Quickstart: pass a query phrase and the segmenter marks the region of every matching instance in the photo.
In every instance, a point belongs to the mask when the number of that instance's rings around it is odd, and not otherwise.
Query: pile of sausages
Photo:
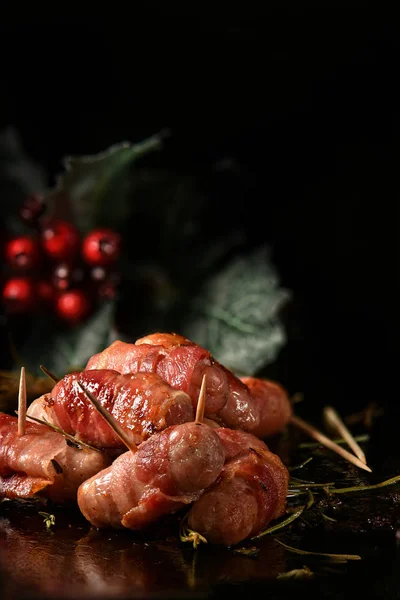
[[[291,417],[291,406],[286,392],[276,383],[251,377],[240,379],[214,359],[207,350],[178,335],[158,333],[139,339],[134,345],[118,341],[90,359],[84,371],[67,375],[53,387],[52,392],[37,399],[29,407],[26,415],[50,423],[78,441],[78,445],[63,434],[28,420],[25,435],[18,437],[17,418],[0,414],[0,497],[12,498],[45,495],[57,501],[75,500],[86,519],[97,528],[122,527],[139,530],[167,515],[186,509],[188,527],[200,533],[211,543],[232,545],[258,533],[285,512],[289,473],[279,457],[271,452],[262,439],[283,430]],[[80,384],[90,391],[121,426],[136,450],[126,450],[117,434],[90,403]],[[203,375],[206,375],[205,418],[200,422],[194,419]]]

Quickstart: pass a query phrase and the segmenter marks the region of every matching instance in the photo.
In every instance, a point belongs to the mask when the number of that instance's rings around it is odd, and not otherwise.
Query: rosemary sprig
[[[47,426],[57,432],[61,434],[75,446],[79,449],[82,447],[99,452],[101,452],[101,450],[84,442],[69,434],[60,428],[47,421],[46,419],[41,419],[28,415],[27,414],[27,418],[39,423]]]
[[[289,498],[294,498],[303,495],[308,491],[304,489],[300,490],[293,489],[289,489],[287,494],[286,497]]]
[[[309,488],[324,488],[333,486],[336,482],[320,483],[301,483],[295,482],[294,484],[295,488],[293,489],[298,490],[302,488],[308,489]],[[290,486],[289,489],[290,491]]]
[[[345,562],[352,560],[361,560],[361,556],[357,555],[347,554],[337,554],[325,553],[313,552],[304,550],[290,546],[282,542],[275,538],[273,539],[282,546],[286,549],[292,552],[303,555],[309,555],[318,556],[331,559],[336,561]]]
[[[309,457],[301,463],[292,467],[289,467],[289,471],[291,471],[303,468],[306,465],[313,460],[313,457]]]
[[[337,494],[341,493],[345,493],[365,491],[382,488],[388,486],[392,485],[400,481],[400,475],[396,476],[379,483],[370,485],[366,485],[356,486],[344,488],[335,488],[329,487],[327,491],[329,493]]]
[[[40,365],[40,368],[43,373],[51,380],[56,383],[60,382],[60,378],[55,375],[50,371],[43,365]]]
[[[260,539],[265,536],[287,526],[295,520],[300,517],[300,515],[305,511],[305,506],[302,506],[293,513],[288,517],[275,525],[264,530],[259,534],[251,538],[251,540]]]
[[[309,510],[314,503],[314,496],[311,490],[307,490],[308,495],[308,499],[306,505],[306,510]]]
[[[319,446],[323,447],[322,443],[316,442],[302,442],[304,443],[300,443],[297,447],[301,449],[310,448],[315,448]],[[354,439],[358,442],[364,442],[368,441],[370,437],[369,434],[362,434],[358,436],[354,436]],[[342,445],[348,443],[342,438],[337,438],[332,440],[334,443]]]
[[[290,479],[289,484],[292,481],[303,483],[316,483],[315,481],[302,479],[303,478],[298,478],[294,476],[291,476]]]
[[[321,515],[325,520],[333,522],[337,522],[337,519],[335,519],[331,517],[330,517],[323,512],[321,510],[320,513]]]
[[[307,502],[296,510],[290,516],[271,527],[264,530],[257,535],[251,538],[251,540],[259,539],[269,534],[274,532],[287,526],[302,515],[304,511],[309,509],[312,505],[314,501],[314,497],[310,490],[308,494]]]

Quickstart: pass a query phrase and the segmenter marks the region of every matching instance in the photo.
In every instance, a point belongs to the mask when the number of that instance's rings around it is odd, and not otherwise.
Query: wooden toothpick
[[[102,405],[92,392],[85,388],[81,381],[77,381],[78,385],[94,407],[106,421],[116,434],[127,447],[133,453],[137,451],[137,447],[135,443],[131,441],[127,434],[116,420]]]
[[[295,415],[292,415],[291,419],[291,423],[309,435],[321,444],[335,452],[356,466],[368,472],[372,472],[372,470],[358,458],[334,442],[314,427]]]
[[[26,388],[25,368],[21,366],[20,380],[19,384],[18,407],[18,436],[20,437],[25,434],[26,426],[27,395]]]
[[[202,382],[199,394],[197,406],[195,422],[198,423],[203,423],[204,413],[205,409],[206,395],[206,376],[204,373],[202,380]]]
[[[344,439],[355,454],[365,465],[367,463],[365,455],[363,451],[334,408],[330,406],[324,408],[323,414],[324,420],[326,425],[331,428],[338,433],[338,435]]]
[[[61,380],[56,376],[50,371],[45,367],[42,365],[40,365],[40,368],[42,372],[56,383],[57,383]]]

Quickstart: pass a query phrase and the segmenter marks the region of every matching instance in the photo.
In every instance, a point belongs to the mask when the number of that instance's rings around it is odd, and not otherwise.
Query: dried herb
[[[40,365],[40,368],[43,373],[50,379],[55,383],[58,383],[60,380],[60,378],[58,377],[50,371],[43,365]]]
[[[328,493],[337,494],[344,493],[359,492],[372,490],[381,488],[395,484],[400,481],[400,475],[396,475],[398,476],[393,477],[382,482],[376,484],[368,485],[355,486],[344,488],[335,488],[329,487],[327,490]]]
[[[309,510],[314,503],[314,496],[311,490],[307,490],[308,495],[308,499],[306,505],[306,510]]]
[[[303,401],[304,401],[304,394],[300,392],[296,392],[298,393],[295,393],[291,396],[290,401],[292,405],[297,404]]]
[[[290,516],[271,527],[264,530],[259,534],[251,538],[251,540],[256,540],[287,526],[295,520],[300,517],[306,508],[306,506],[302,506],[293,513]]]
[[[307,480],[302,478],[294,477],[296,476],[291,476],[289,483],[290,485],[290,482],[297,482],[301,483],[310,484],[316,483],[316,482],[312,480]]]
[[[232,553],[242,555],[252,558],[256,558],[258,555],[260,551],[257,547],[253,546],[249,547],[246,547],[234,548]]]
[[[299,444],[298,447],[300,449],[310,448],[323,447],[322,443],[316,442],[305,442]],[[369,434],[362,434],[358,436],[354,436],[355,441],[360,442],[364,442],[368,441],[370,437]],[[331,440],[335,443],[341,445],[347,444],[347,442],[342,438],[338,438]]]
[[[290,466],[289,471],[291,471],[301,469],[313,460],[313,457],[310,457],[306,459],[306,460],[299,464],[291,467]]]
[[[337,522],[337,519],[335,519],[331,517],[330,517],[323,512],[321,510],[319,514],[324,518],[322,519],[326,519],[324,520],[332,522]]]
[[[308,551],[293,547],[286,544],[282,542],[277,539],[273,539],[278,543],[288,550],[297,554],[304,555],[317,556],[321,557],[328,558],[337,562],[346,562],[350,560],[361,560],[361,556],[357,555],[347,554],[338,554],[324,553]]]
[[[101,453],[101,450],[82,441],[69,434],[60,428],[47,421],[46,419],[41,419],[28,415],[27,414],[27,418],[39,423],[47,426],[52,429],[58,433],[62,434],[72,445],[78,449],[82,449],[82,447],[90,450],[94,450]]]
[[[334,485],[335,483],[336,482],[320,483],[297,483],[296,481],[295,485],[295,489],[292,491],[299,491],[299,488],[306,488],[304,489],[313,488],[328,488]],[[289,490],[291,489],[289,486]]]
[[[277,579],[296,579],[311,578],[315,575],[314,574],[308,567],[304,565],[302,569],[294,569],[287,572],[282,573],[278,574]]]
[[[180,526],[179,537],[181,542],[186,543],[192,543],[195,550],[202,543],[208,543],[206,538],[199,533],[187,527],[186,523],[187,515],[181,521]]]
[[[55,524],[55,516],[52,514],[45,512],[39,511],[38,514],[42,516],[44,518],[44,522],[47,530],[50,531],[52,526],[56,525]]]
[[[196,587],[197,583],[197,578],[196,574],[197,566],[197,561],[198,555],[197,553],[193,553],[193,555],[190,569],[187,574],[187,582],[188,586],[190,589],[194,589]]]

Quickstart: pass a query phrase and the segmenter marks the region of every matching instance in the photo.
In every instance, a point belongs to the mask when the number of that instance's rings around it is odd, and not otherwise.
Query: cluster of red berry
[[[44,219],[46,205],[42,196],[37,194],[27,198],[20,209],[19,216],[22,222],[32,230],[31,234],[17,237],[6,241],[4,250],[6,263],[9,272],[2,291],[3,304],[8,314],[32,313],[51,310],[63,321],[76,323],[84,320],[101,300],[114,297],[117,283],[117,275],[115,267],[120,251],[120,235],[114,231],[106,228],[92,230],[82,239],[76,227],[68,221],[57,219]]]

